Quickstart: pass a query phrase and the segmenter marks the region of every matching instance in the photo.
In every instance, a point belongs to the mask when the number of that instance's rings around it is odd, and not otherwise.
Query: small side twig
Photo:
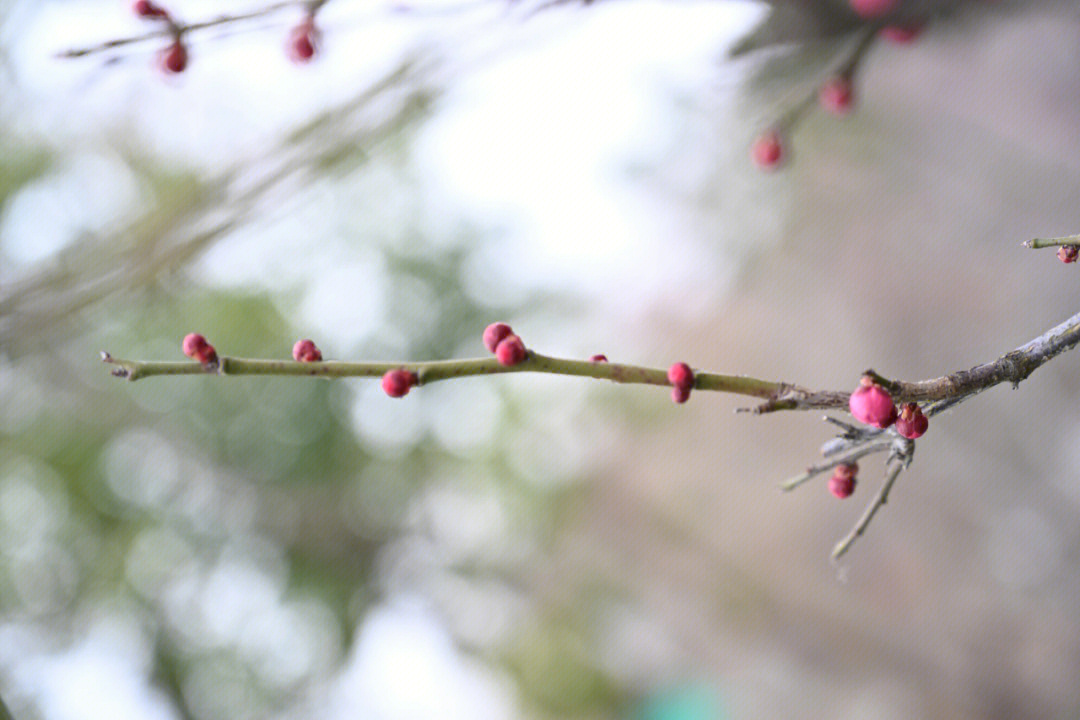
[[[1080,246],[1080,235],[1067,236],[1052,238],[1036,238],[1023,242],[1021,246],[1033,249],[1038,249],[1050,247],[1073,246]]]
[[[855,462],[865,456],[885,451],[891,447],[893,443],[892,437],[884,440],[863,444],[851,450],[828,461],[808,467],[804,473],[789,479],[780,484],[780,489],[786,492],[790,491],[817,476],[840,465]]]
[[[896,458],[888,468],[885,481],[877,494],[849,533],[834,546],[831,556],[834,561],[838,560],[866,530],[877,511],[887,502],[889,494],[898,476],[908,465],[902,461]]]

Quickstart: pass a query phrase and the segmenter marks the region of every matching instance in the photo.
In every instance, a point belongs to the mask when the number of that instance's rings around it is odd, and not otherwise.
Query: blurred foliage
[[[426,577],[454,576],[515,594],[503,567],[516,553],[488,544],[449,551],[430,523],[431,496],[452,489],[461,502],[494,502],[512,523],[507,537],[518,545],[543,536],[547,522],[538,520],[557,506],[562,486],[541,487],[523,478],[505,456],[530,418],[498,389],[487,412],[501,442],[467,449],[446,446],[430,428],[397,439],[389,449],[357,427],[357,414],[370,412],[362,383],[247,378],[120,384],[92,360],[100,347],[129,356],[179,358],[179,338],[195,327],[230,355],[285,357],[299,332],[281,309],[295,306],[304,287],[214,288],[191,281],[190,270],[210,248],[227,243],[281,196],[314,179],[329,177],[349,188],[371,162],[407,183],[410,140],[438,94],[425,78],[430,68],[409,60],[351,100],[311,118],[256,161],[209,177],[160,162],[117,138],[112,149],[138,179],[143,202],[118,227],[99,235],[86,235],[39,264],[12,269],[0,290],[0,403],[3,424],[0,452],[0,611],[6,631],[33,638],[19,652],[32,655],[74,646],[117,608],[151,649],[149,674],[183,718],[260,718],[276,712],[307,714],[306,698],[341,670],[368,609],[405,585],[423,591]],[[515,306],[484,304],[463,285],[471,255],[484,243],[476,229],[463,229],[448,243],[433,244],[418,229],[405,227],[382,239],[353,238],[346,243],[380,254],[385,272],[382,325],[355,348],[361,357],[384,357],[397,328],[409,327],[403,354],[416,359],[452,357],[477,343],[477,331],[493,318],[545,313],[546,298],[536,295]],[[0,203],[49,171],[58,148],[7,146],[0,184]],[[47,698],[24,695],[2,682],[22,718],[43,714]],[[20,661],[0,651],[0,678]]]

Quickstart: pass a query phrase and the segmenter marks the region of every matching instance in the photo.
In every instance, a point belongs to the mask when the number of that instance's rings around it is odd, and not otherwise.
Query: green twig
[[[318,377],[326,378],[380,377],[392,369],[405,369],[417,374],[417,385],[469,376],[524,372],[534,372],[604,379],[619,383],[670,386],[666,370],[615,363],[586,361],[551,357],[530,351],[526,359],[515,366],[500,365],[495,358],[482,358],[420,362],[296,362],[284,360],[254,359],[221,356],[216,363],[205,365],[189,361],[136,361],[120,359],[103,352],[101,356],[103,362],[114,366],[113,375],[130,380],[165,375],[265,375]],[[769,399],[782,388],[782,384],[746,377],[701,372],[696,374],[694,389],[725,392]]]
[[[1023,242],[1022,246],[1033,249],[1038,249],[1050,247],[1073,246],[1080,246],[1080,235],[1067,236],[1052,238],[1037,238]]]

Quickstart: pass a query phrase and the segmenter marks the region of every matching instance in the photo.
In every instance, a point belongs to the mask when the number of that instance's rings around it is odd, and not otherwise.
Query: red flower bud
[[[784,142],[782,137],[776,130],[768,130],[757,138],[751,146],[751,156],[754,163],[763,170],[772,170],[778,168],[785,158]]]
[[[919,36],[924,29],[925,24],[921,22],[916,22],[906,25],[893,25],[882,28],[880,32],[881,37],[898,44],[906,44],[911,42]]]
[[[682,387],[689,390],[693,387],[695,380],[693,370],[684,362],[679,362],[670,366],[667,375],[668,380],[674,387]]]
[[[853,416],[861,422],[881,428],[889,427],[897,418],[897,412],[892,399],[888,392],[878,384],[874,383],[870,376],[863,376],[860,385],[851,395],[849,401],[849,408]]]
[[[896,421],[896,431],[902,436],[908,439],[915,439],[922,436],[928,428],[928,419],[923,413],[917,404],[913,403],[909,403],[904,405],[903,409]]]
[[[313,19],[309,18],[290,30],[287,48],[287,52],[290,58],[295,62],[301,63],[310,61],[316,53],[320,34],[314,23]]]
[[[137,0],[132,4],[132,9],[135,14],[141,17],[147,18],[158,17],[168,17],[168,12],[164,9],[158,6],[149,0]]]
[[[417,379],[416,375],[405,369],[399,368],[386,372],[381,381],[382,388],[388,396],[395,398],[406,396],[413,385],[417,384]]]
[[[484,330],[482,339],[484,344],[488,351],[494,353],[499,343],[508,336],[513,334],[513,330],[508,324],[500,322],[489,324]]]
[[[314,362],[323,360],[322,354],[313,341],[309,339],[302,339],[295,342],[292,352],[294,360],[301,362]]]
[[[183,353],[187,356],[205,365],[212,364],[217,361],[216,351],[213,346],[209,344],[203,335],[196,333],[190,333],[184,337],[182,344]]]
[[[186,68],[188,60],[188,54],[186,48],[181,41],[177,40],[171,45],[159,52],[158,61],[160,66],[166,73],[177,74],[183,72]]]
[[[520,337],[516,335],[512,334],[502,339],[495,348],[495,353],[497,361],[504,366],[514,366],[524,361],[527,355],[527,351]]]
[[[894,10],[899,3],[899,0],[849,0],[849,4],[852,10],[862,18],[867,19],[874,18],[886,15]]]
[[[856,484],[856,475],[858,467],[855,463],[839,465],[835,468],[833,473],[828,482],[828,488],[831,493],[839,499],[843,499],[849,497],[854,491]]]
[[[842,76],[831,79],[821,86],[819,93],[819,102],[824,109],[837,116],[844,116],[850,112],[853,101],[853,87],[850,79]]]

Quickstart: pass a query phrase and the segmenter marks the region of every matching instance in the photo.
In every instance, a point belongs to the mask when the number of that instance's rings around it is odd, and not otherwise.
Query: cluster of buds
[[[883,429],[895,424],[895,428],[898,434],[907,439],[915,439],[921,437],[928,429],[928,419],[916,403],[908,403],[904,405],[902,412],[898,411],[889,392],[869,375],[864,375],[859,385],[849,398],[849,408],[853,416],[862,423]]]
[[[789,152],[787,138],[802,112],[792,112],[787,119],[765,130],[751,144],[750,153],[753,163],[762,170],[770,171],[780,168],[787,159]],[[853,75],[859,55],[855,55],[844,68],[824,82],[817,90],[818,103],[824,110],[837,117],[847,116],[852,110],[855,98]],[[847,0],[851,11],[863,21],[878,22],[898,9],[901,0]],[[903,44],[910,43],[921,34],[925,26],[924,21],[913,20],[898,24],[890,24],[880,28],[878,36],[891,42]]]
[[[689,398],[691,389],[695,386],[695,377],[693,372],[689,365],[684,362],[679,362],[672,365],[668,370],[667,377],[672,386],[671,395],[673,402],[681,404],[686,402]]]
[[[498,362],[505,366],[513,366],[522,362],[527,358],[528,352],[521,338],[515,334],[508,324],[500,322],[489,324],[483,333],[482,340],[487,350],[495,355]]]
[[[172,17],[168,10],[156,4],[150,0],[136,0],[131,7],[134,14],[143,19],[159,21],[165,24],[171,32],[173,42],[158,52],[157,57],[157,63],[161,70],[168,74],[177,74],[182,72],[186,69],[188,62],[188,51],[182,40],[181,28]]]
[[[151,0],[136,0],[132,5],[132,10],[135,15],[143,19],[162,22],[168,29],[172,37],[172,43],[158,52],[157,63],[161,70],[167,74],[179,74],[188,67],[188,50],[183,41],[185,27],[176,21],[167,9],[158,5]],[[296,63],[305,63],[313,59],[317,51],[321,35],[315,23],[314,11],[310,11],[301,22],[289,31],[286,44],[286,55]]]

